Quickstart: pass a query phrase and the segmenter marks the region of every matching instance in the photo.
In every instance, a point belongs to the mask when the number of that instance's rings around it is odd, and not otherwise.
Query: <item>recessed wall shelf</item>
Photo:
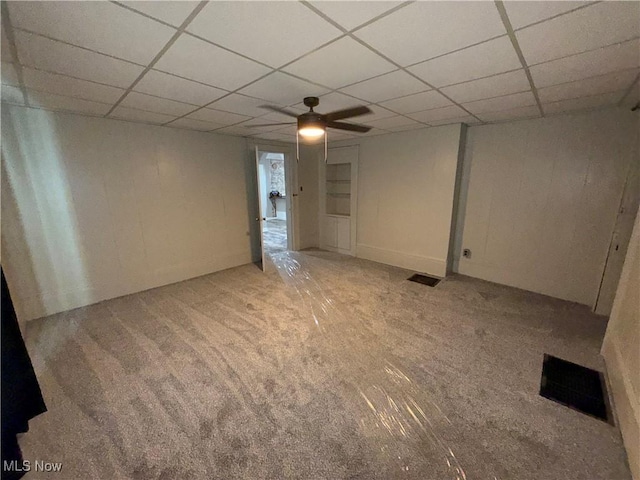
[[[357,180],[358,146],[328,148],[327,162],[322,164],[320,177],[321,209],[321,248],[346,254],[355,255],[355,244]]]

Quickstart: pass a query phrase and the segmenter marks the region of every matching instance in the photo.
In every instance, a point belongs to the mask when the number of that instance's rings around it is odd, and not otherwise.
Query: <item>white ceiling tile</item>
[[[297,118],[278,112],[272,111],[268,113],[259,117],[261,120],[275,122],[295,122]],[[299,109],[295,107],[287,107],[286,110],[292,112],[296,116],[302,113],[305,113],[309,111],[308,107],[304,107],[304,109]]]
[[[404,114],[410,113],[452,105],[452,102],[436,91],[429,91],[420,93],[382,102],[381,105],[396,112]]]
[[[107,113],[111,106],[107,104],[99,103],[71,97],[30,90],[27,91],[29,101],[31,106],[55,110],[89,114],[94,115],[103,115]]]
[[[555,114],[573,111],[599,108],[616,105],[621,99],[624,92],[620,91],[618,92],[612,92],[604,94],[564,100],[543,105],[544,114]]]
[[[486,78],[463,83],[448,87],[442,88],[441,91],[455,101],[461,103],[513,93],[525,91],[530,89],[530,85],[524,70],[522,69],[515,71],[506,73]]]
[[[210,107],[219,110],[227,111],[249,116],[260,116],[265,114],[266,110],[259,107],[269,102],[264,100],[237,94],[232,94],[214,102]]]
[[[346,29],[351,30],[395,7],[403,2],[377,1],[312,1],[311,4],[327,16]]]
[[[508,1],[504,3],[509,18],[513,28],[517,29],[555,16],[586,5],[594,2],[568,1]]]
[[[356,118],[364,123],[390,117],[397,115],[396,113],[386,109],[380,106],[371,104],[366,106],[373,112]]]
[[[536,105],[535,97],[531,91],[518,93],[466,103],[463,106],[468,110],[475,115],[483,113],[505,110],[528,106]]]
[[[118,106],[114,110],[109,116],[111,118],[123,119],[137,122],[157,124],[163,124],[175,119],[175,116],[141,110]]]
[[[297,103],[306,96],[320,96],[328,91],[326,88],[320,87],[290,76],[280,72],[276,72],[240,90],[240,93],[255,97],[262,98],[271,102],[285,105],[289,105]]]
[[[328,135],[328,145],[331,146],[333,142],[337,142],[343,140],[352,139],[355,137],[352,135],[350,135],[343,133],[335,131],[331,131]]]
[[[640,81],[638,81],[623,99],[622,104],[623,107],[630,108],[634,107],[640,103]]]
[[[22,65],[35,67],[43,70],[47,70],[97,82],[126,88],[136,79],[143,70],[143,67],[58,42],[27,33],[15,31],[16,42]]]
[[[295,137],[289,135],[283,134],[276,132],[269,132],[265,133],[259,133],[254,135],[254,138],[269,140],[274,140],[291,143],[295,142]]]
[[[460,118],[469,114],[461,108],[455,105],[442,108],[433,109],[414,113],[409,116],[416,120],[429,124],[433,121],[438,121],[453,118]]]
[[[179,116],[184,115],[189,112],[193,111],[195,107],[192,105],[174,101],[136,92],[130,92],[121,103],[123,107],[139,109],[173,116]]]
[[[133,89],[138,92],[154,95],[199,106],[205,105],[226,94],[226,91],[213,87],[165,73],[153,70],[149,70],[137,85]]]
[[[355,138],[364,137],[368,137],[382,135],[391,133],[389,131],[377,128],[372,128],[371,130],[365,133],[358,133],[353,137]]]
[[[170,24],[176,27],[180,26],[188,16],[196,7],[200,3],[197,1],[125,1],[119,2],[152,17]]]
[[[191,118],[195,119],[219,124],[221,126],[239,123],[246,120],[249,120],[251,117],[208,108],[203,108],[189,115],[187,118]]]
[[[14,62],[7,38],[4,29],[1,29],[0,32],[1,37],[0,40],[0,58],[2,62],[10,63]]]
[[[436,87],[458,83],[521,68],[521,63],[508,37],[504,36],[485,43],[412,66],[408,70]]]
[[[2,84],[0,88],[2,101],[5,102],[22,105],[25,103],[22,91],[19,87],[10,85],[6,85]]]
[[[215,131],[216,133],[227,134],[231,135],[244,136],[250,136],[254,134],[259,131],[268,131],[266,130],[254,129],[241,126],[242,125],[236,125],[232,126],[224,127]]]
[[[247,136],[243,133],[242,133],[235,131],[234,127],[225,127],[217,130],[214,132],[223,135],[232,135],[235,137],[243,137]]]
[[[373,102],[378,102],[398,97],[429,90],[430,88],[414,77],[403,71],[399,70],[341,89],[341,90],[346,93],[365,100]]]
[[[477,118],[469,115],[466,116],[439,120],[432,120],[428,123],[433,126],[450,125],[448,124],[464,123],[470,125],[472,125],[480,123]]]
[[[297,125],[293,124],[295,125],[287,125],[277,129],[273,132],[279,133],[283,133],[289,135],[295,135],[297,130]]]
[[[631,69],[586,79],[552,86],[544,88],[538,90],[539,97],[542,103],[546,103],[563,100],[600,94],[619,91],[628,88],[634,81],[638,74],[639,69]]]
[[[496,112],[488,112],[477,116],[485,122],[493,122],[510,120],[532,118],[537,118],[541,116],[537,106],[527,106],[525,107],[520,107],[513,109]]]
[[[445,53],[474,44],[505,33],[503,24],[493,2],[415,2],[355,32],[356,36],[403,66],[426,60]]]
[[[211,122],[204,121],[192,118],[185,117],[176,120],[167,125],[167,126],[171,127],[182,128],[201,131],[208,131],[216,129],[222,127],[223,125]]]
[[[387,130],[391,132],[399,132],[415,130],[429,128],[429,126],[422,123],[415,122],[414,124],[400,125],[399,126],[384,128]]]
[[[531,67],[530,70],[536,87],[540,88],[551,85],[558,84],[627,69],[640,67],[640,39],[619,44],[564,58]]]
[[[154,68],[228,90],[234,90],[271,71],[266,67],[203,41],[187,35],[182,35],[157,62]]]
[[[13,85],[19,85],[19,81],[18,78],[17,73],[13,64],[3,62],[1,66],[1,70],[2,84]]]
[[[331,25],[299,2],[210,2],[197,16],[188,27],[187,30],[208,40],[259,61],[275,67],[281,66],[341,35],[341,31]]]
[[[48,1],[44,2],[9,2],[9,9],[14,27],[22,28],[96,51],[142,64],[148,64],[165,45],[176,31],[172,28],[158,23],[143,16],[135,14],[110,2],[87,2]]]
[[[23,68],[23,77],[25,85],[27,88],[59,95],[64,95],[97,102],[113,104],[124,94],[125,90],[121,88],[113,87],[95,83],[66,76],[28,68]]]
[[[532,65],[623,41],[640,36],[640,2],[632,1],[608,1],[596,4],[533,26],[525,28],[516,32],[517,38],[528,65]]]
[[[235,126],[239,131],[243,129],[247,132],[248,135],[253,135],[257,132],[269,132],[281,129],[284,125],[278,124],[281,122],[275,122],[261,117],[252,119]],[[257,128],[256,125],[263,125]],[[291,119],[294,121],[296,119]]]
[[[396,69],[395,66],[359,43],[351,38],[344,37],[308,55],[286,67],[282,70],[320,84],[335,88],[361,81]]]
[[[393,128],[410,125],[414,125],[418,124],[415,120],[399,115],[395,116],[373,121],[367,121],[366,124],[370,126],[382,129],[389,130]]]

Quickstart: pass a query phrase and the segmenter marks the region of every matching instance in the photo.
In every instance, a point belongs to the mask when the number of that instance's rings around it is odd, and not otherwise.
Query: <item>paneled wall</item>
[[[461,273],[593,306],[597,295],[627,174],[632,161],[638,162],[638,116],[626,110],[615,109],[604,111],[491,125],[470,127],[468,132],[455,246],[455,270]],[[471,258],[461,258],[462,248],[471,250]]]
[[[250,262],[245,174],[246,142],[241,138],[77,116],[2,105],[2,261],[20,318],[26,320]]]
[[[628,454],[629,463],[634,479],[640,478],[640,374],[640,303],[640,211],[636,215],[635,224],[622,272],[602,349],[602,353],[606,362],[609,383],[612,391],[617,418]]]
[[[300,147],[300,158],[298,164],[298,180],[299,186],[298,190],[298,202],[300,233],[300,249],[319,247],[319,168],[320,156],[324,152],[323,147],[316,145],[306,145],[302,144]],[[301,186],[302,191],[299,190]]]
[[[446,273],[454,199],[455,182],[461,131],[461,124],[362,138],[357,141],[336,142],[335,146],[359,144],[357,235],[357,256],[376,261],[444,277]]]

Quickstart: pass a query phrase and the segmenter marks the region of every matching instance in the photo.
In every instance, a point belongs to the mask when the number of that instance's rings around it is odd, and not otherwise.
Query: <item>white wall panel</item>
[[[638,116],[627,111],[614,109],[609,111],[474,127],[470,127],[466,151],[460,214],[458,219],[454,269],[461,273],[593,306],[597,295],[610,240],[630,161],[637,161]],[[460,258],[463,247],[471,250],[471,259]]]
[[[3,264],[22,321],[250,262],[244,163],[245,139],[101,119],[54,113],[19,107],[4,107],[2,114],[2,148],[3,170],[2,234]]]
[[[628,455],[629,464],[634,479],[640,477],[640,408],[640,354],[639,350],[640,340],[640,275],[640,212],[634,212],[636,216],[630,243],[628,248],[601,352],[606,362],[609,384],[611,388],[617,419]]]
[[[358,177],[357,256],[380,262],[444,277],[446,272],[454,197],[455,183],[461,128],[460,124],[358,139],[360,140],[339,142],[335,145],[351,145],[359,142],[360,148]]]
[[[298,200],[300,235],[300,249],[319,247],[320,243],[319,212],[319,169],[320,161],[325,161],[320,159],[320,154],[324,159],[324,145],[321,147],[317,145],[300,145],[300,158],[298,164],[298,178],[299,186],[303,189],[297,192],[299,201]],[[320,152],[322,147],[322,155]]]

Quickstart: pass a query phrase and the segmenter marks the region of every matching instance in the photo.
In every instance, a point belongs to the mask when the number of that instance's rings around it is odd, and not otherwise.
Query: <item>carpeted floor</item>
[[[27,460],[63,461],[62,473],[28,474],[27,478],[93,479],[407,479],[630,480],[630,476],[618,429],[537,396],[544,352],[596,368],[603,368],[598,354],[606,323],[585,307],[461,276],[453,276],[433,288],[406,281],[410,272],[358,259],[317,251],[276,253],[271,256],[276,267],[263,274],[251,264],[27,323],[26,337],[50,412],[31,421],[31,431],[20,440]]]
[[[287,250],[287,233],[286,220],[270,218],[264,221],[263,234],[265,253],[270,254],[278,252],[282,252]]]

